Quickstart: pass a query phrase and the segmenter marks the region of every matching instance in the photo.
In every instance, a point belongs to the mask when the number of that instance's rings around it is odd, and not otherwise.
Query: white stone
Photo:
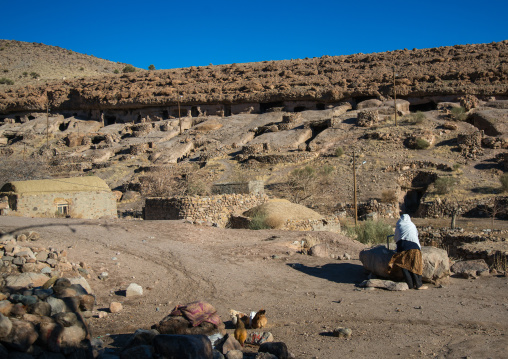
[[[140,296],[143,295],[143,290],[141,286],[135,283],[131,283],[126,290],[126,297]]]

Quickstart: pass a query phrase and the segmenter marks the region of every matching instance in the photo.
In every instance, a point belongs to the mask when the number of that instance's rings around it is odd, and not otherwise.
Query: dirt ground
[[[409,358],[414,357],[451,358],[506,358],[508,346],[508,278],[504,276],[481,277],[475,280],[453,278],[439,287],[432,285],[425,291],[392,292],[378,289],[367,291],[356,286],[368,277],[357,257],[363,245],[339,235],[323,232],[294,232],[270,230],[250,231],[195,226],[178,221],[147,221],[52,219],[9,217],[0,217],[0,229],[4,232],[32,229],[41,233],[41,239],[32,245],[39,247],[66,249],[69,262],[84,262],[91,268],[88,281],[97,296],[97,309],[107,310],[111,301],[122,302],[123,310],[103,318],[92,317],[92,332],[94,337],[101,337],[112,350],[122,345],[129,334],[140,328],[149,328],[168,314],[175,305],[203,299],[215,306],[229,333],[233,332],[228,313],[230,309],[248,312],[265,308],[268,319],[268,329],[277,341],[285,342],[296,358]],[[319,240],[334,240],[334,250],[351,254],[351,260],[322,259],[297,253],[299,246],[294,244],[309,235]],[[145,295],[133,299],[125,297],[125,290],[132,281],[142,286]],[[338,327],[352,328],[352,337],[348,340],[331,336],[332,330]],[[103,272],[109,272],[109,279],[102,281],[97,276]],[[246,346],[245,352],[255,352],[258,348]]]

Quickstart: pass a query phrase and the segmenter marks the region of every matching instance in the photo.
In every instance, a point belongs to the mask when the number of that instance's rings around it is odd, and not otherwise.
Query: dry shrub
[[[273,229],[280,229],[284,227],[286,221],[285,220],[281,215],[276,214],[272,214],[272,215],[266,217],[265,220],[265,224],[269,227]]]
[[[381,201],[384,203],[396,203],[398,200],[395,190],[386,190],[382,192],[382,196]]]
[[[503,253],[500,251],[496,251],[494,255],[493,264],[492,263],[492,268],[497,270],[498,271],[506,272],[508,267],[507,264],[507,256]]]
[[[303,241],[303,248],[307,250],[311,248],[316,245],[321,243],[321,241],[317,238],[311,235],[307,235]]]
[[[141,186],[141,192],[144,196],[161,197],[174,197],[188,195],[208,195],[210,192],[210,186],[204,180],[200,179],[199,174],[194,166],[177,166],[169,165],[167,166],[153,167],[146,175],[140,178]]]
[[[23,160],[17,160],[9,158],[0,161],[0,187],[4,184],[12,181],[35,180],[51,178],[50,167],[49,161],[45,156],[34,155]]]

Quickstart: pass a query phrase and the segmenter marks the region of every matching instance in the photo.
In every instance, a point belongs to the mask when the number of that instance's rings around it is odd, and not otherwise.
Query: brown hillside
[[[182,103],[187,105],[216,104],[262,103],[266,107],[283,100],[304,100],[319,101],[324,105],[350,99],[378,98],[383,99],[392,96],[393,66],[398,74],[398,93],[401,98],[415,98],[462,94],[470,94],[483,96],[508,95],[508,40],[496,43],[472,45],[461,45],[428,49],[399,50],[391,52],[305,59],[211,66],[157,71],[147,71],[123,75],[109,76],[99,79],[83,78],[25,88],[0,84],[0,113],[40,110],[44,108],[48,97],[54,110],[100,109],[132,109],[149,106],[164,106],[175,105],[182,93]],[[82,65],[78,62],[69,62],[74,77],[79,67],[92,68],[98,74],[110,73],[114,70],[113,64],[107,69],[97,63],[104,61],[87,56],[88,64]],[[57,53],[64,59],[81,56],[63,51],[41,51],[37,54],[51,54],[51,58],[55,58]],[[57,75],[52,75],[41,70],[41,78],[60,78],[66,75],[62,68]],[[23,57],[27,61],[34,62],[33,56]],[[46,59],[46,63],[56,63]],[[15,74],[18,78],[22,71]]]
[[[27,86],[25,85],[44,86],[49,82],[67,80],[88,77],[101,77],[105,75],[113,75],[115,70],[121,72],[127,64],[114,62],[98,58],[92,55],[83,54],[55,46],[51,46],[40,43],[33,43],[10,40],[0,40],[0,78],[5,78],[14,81],[14,87]]]

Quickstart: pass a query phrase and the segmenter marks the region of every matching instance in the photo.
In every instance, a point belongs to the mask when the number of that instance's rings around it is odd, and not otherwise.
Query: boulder
[[[348,339],[351,338],[352,332],[351,328],[339,327],[333,330],[332,335],[339,338],[344,338]]]
[[[68,278],[73,288],[77,289],[79,295],[90,294],[94,293],[93,292],[89,284],[85,278],[81,276],[76,276],[78,277],[74,277]],[[83,293],[81,289],[82,288],[80,288],[76,286],[80,286],[87,292]]]
[[[383,104],[383,102],[377,99],[369,99],[371,100],[366,100],[359,103],[357,105],[356,109],[358,110],[370,108],[374,108],[381,107]]]
[[[369,110],[364,110],[357,113],[357,125],[361,127],[370,127],[375,125],[380,121],[380,117],[378,112],[376,109],[375,111]]]
[[[359,285],[360,287],[369,288],[377,288],[386,289],[392,291],[402,291],[407,290],[409,289],[407,283],[403,282],[396,282],[388,280],[376,279],[370,279],[364,281]]]
[[[141,286],[135,283],[131,283],[127,288],[126,291],[126,297],[130,297],[139,296],[143,295],[143,290]]]
[[[328,246],[326,243],[322,243],[312,246],[309,250],[309,255],[322,258],[329,258],[330,256]]]
[[[124,348],[123,351],[127,350],[127,349],[139,346],[152,346],[153,340],[158,334],[160,333],[155,330],[151,330],[139,329],[134,332],[134,333],[130,338]]]
[[[5,345],[6,345],[12,349],[23,352],[26,352],[30,347],[38,338],[38,334],[36,330],[34,325],[30,322],[25,321],[21,320],[12,320],[12,328],[7,336],[3,341]]]
[[[421,252],[422,250],[423,268],[423,273],[422,275],[423,281],[429,282],[434,281],[441,279],[450,275],[450,268],[448,255],[446,250],[430,246],[423,246]]]
[[[391,258],[395,252],[386,248],[385,246],[380,245],[375,247],[363,250],[359,253],[359,258],[363,265],[365,269],[379,277],[388,278],[391,276],[388,272],[388,264]],[[402,276],[401,276],[393,279],[402,279]]]
[[[133,358],[138,359],[152,359],[153,357],[153,347],[149,345],[141,345],[133,347],[132,347],[122,351],[119,358],[122,359],[129,359]]]
[[[204,335],[157,335],[153,341],[154,349],[155,353],[167,358],[191,359],[195,358],[208,359],[213,359],[213,352],[210,340]]]
[[[11,320],[7,317],[2,314],[0,314],[0,340],[8,336],[13,326]]]
[[[5,281],[5,285],[12,288],[19,287],[27,288],[31,285],[34,287],[42,286],[48,279],[47,275],[40,273],[36,273],[26,272],[28,273],[23,273],[19,275],[11,275],[6,277]]]
[[[393,280],[402,280],[402,275],[401,271],[395,270],[388,274],[388,264],[395,251],[389,250],[384,246],[380,245],[360,252],[360,259],[365,269],[366,269],[379,277],[392,279]],[[449,276],[449,260],[445,250],[427,246],[422,247],[423,270],[422,281],[429,282],[435,281],[444,277]]]
[[[473,277],[483,272],[489,272],[489,267],[486,262],[482,258],[477,260],[472,260],[460,261],[453,264],[450,269],[454,274],[468,278],[469,277]]]
[[[111,313],[115,313],[120,312],[123,308],[122,304],[118,302],[111,302],[109,308],[109,309]]]
[[[164,334],[173,334],[188,335],[192,334],[195,335],[199,334],[210,335],[214,334],[218,332],[225,332],[223,322],[218,329],[214,324],[207,322],[203,322],[197,326],[193,326],[187,319],[181,316],[173,316],[169,315],[164,318],[154,327],[159,333]]]
[[[234,337],[229,335],[230,334],[226,334],[220,341],[220,342],[215,345],[215,347],[220,353],[225,354],[232,350],[241,350],[242,348],[241,344]]]
[[[243,352],[240,350],[232,350],[228,352],[227,353],[225,357],[227,359],[243,359]]]
[[[267,342],[269,343],[265,343],[261,344],[258,351],[260,352],[264,352],[269,353],[275,355],[279,359],[288,359],[289,355],[287,347],[285,343],[281,342]]]
[[[484,131],[485,134],[489,136],[497,136],[508,133],[508,109],[494,109],[490,108],[483,110],[472,110],[473,113],[468,116],[467,122],[472,124],[479,129]]]

